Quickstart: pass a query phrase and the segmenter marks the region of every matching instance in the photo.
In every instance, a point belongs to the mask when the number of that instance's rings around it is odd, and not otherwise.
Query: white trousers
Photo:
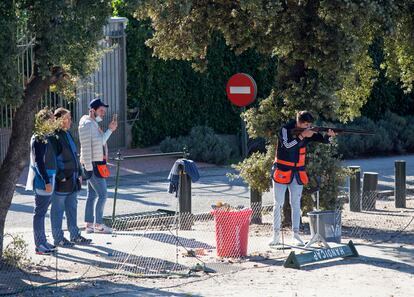
[[[297,181],[295,176],[290,184],[282,184],[273,182],[274,211],[273,214],[274,214],[273,229],[275,234],[280,232],[281,224],[281,214],[283,207],[285,199],[285,193],[288,188],[290,195],[291,214],[292,220],[292,228],[293,232],[299,232],[299,228],[301,212],[301,198],[303,187],[303,185],[298,185]]]

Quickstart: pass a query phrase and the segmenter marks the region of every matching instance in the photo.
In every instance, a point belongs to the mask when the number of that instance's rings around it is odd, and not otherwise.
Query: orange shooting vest
[[[277,183],[284,184],[290,184],[294,176],[294,172],[297,172],[299,177],[298,184],[306,185],[309,181],[307,174],[305,170],[306,147],[299,148],[299,158],[297,163],[279,159],[278,159],[276,155],[272,169],[272,176],[273,180]]]

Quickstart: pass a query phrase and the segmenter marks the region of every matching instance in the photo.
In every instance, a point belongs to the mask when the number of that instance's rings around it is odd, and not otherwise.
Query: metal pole
[[[360,212],[361,210],[361,173],[360,166],[350,166],[348,167],[351,171],[350,182],[350,188],[349,195],[350,193],[349,201],[350,211],[356,212]]]
[[[398,208],[406,208],[406,162],[403,160],[396,160],[395,163],[395,207]]]
[[[250,188],[250,205],[253,210],[253,213],[251,222],[255,224],[262,224],[262,216],[261,212],[262,204],[262,193],[254,189]],[[242,141],[242,155],[243,159],[247,158],[248,156],[248,146],[247,148],[248,137],[247,133],[246,124],[243,118],[241,118]],[[242,106],[241,111],[243,114],[246,110],[245,106],[243,108]]]
[[[248,156],[247,139],[248,138],[247,135],[246,124],[243,118],[241,118],[241,124],[242,142],[242,155],[243,159],[247,157]],[[245,107],[242,107],[241,110],[242,114],[243,113],[246,111]]]
[[[117,155],[117,156],[115,159],[117,163],[115,186],[114,198],[113,205],[112,222],[112,226],[113,226],[115,221],[116,205],[117,196],[118,190],[119,176],[120,166],[120,162],[122,159],[120,150],[118,150]]]
[[[174,157],[181,157],[186,153],[182,152],[171,152],[169,153],[156,153],[150,154],[134,155],[130,155],[124,156],[123,155],[122,160],[129,159],[149,158],[156,157],[163,157],[167,156]],[[116,160],[116,158],[113,159]]]
[[[319,236],[320,232],[319,234],[320,228],[320,216],[319,201],[319,188],[316,194],[317,200],[317,219],[316,217],[317,221],[317,233]]]
[[[179,183],[178,196],[179,202],[180,222],[180,226],[182,230],[190,230],[193,224],[193,217],[191,211],[191,179],[189,175],[185,171],[183,165],[179,165]]]

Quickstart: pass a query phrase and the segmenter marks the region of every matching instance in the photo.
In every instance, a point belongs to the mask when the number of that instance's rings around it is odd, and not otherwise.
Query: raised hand
[[[108,127],[113,133],[117,128],[118,124],[118,122],[116,120],[112,120]]]

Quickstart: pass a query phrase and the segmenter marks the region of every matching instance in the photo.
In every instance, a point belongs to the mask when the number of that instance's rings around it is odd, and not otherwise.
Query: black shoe
[[[38,246],[35,249],[35,253],[39,255],[49,255],[53,254],[54,250],[49,249],[46,245],[42,244]]]
[[[84,238],[83,236],[79,235],[77,235],[79,236],[73,239],[71,239],[71,243],[76,244],[89,244],[93,241],[90,239]]]
[[[49,248],[50,250],[55,251],[57,250],[57,247],[56,246],[51,244],[47,242],[46,241],[45,246]]]
[[[57,242],[55,242],[55,246],[67,248],[69,247],[73,247],[74,245],[75,244],[71,242],[65,238],[64,237],[61,241]]]

